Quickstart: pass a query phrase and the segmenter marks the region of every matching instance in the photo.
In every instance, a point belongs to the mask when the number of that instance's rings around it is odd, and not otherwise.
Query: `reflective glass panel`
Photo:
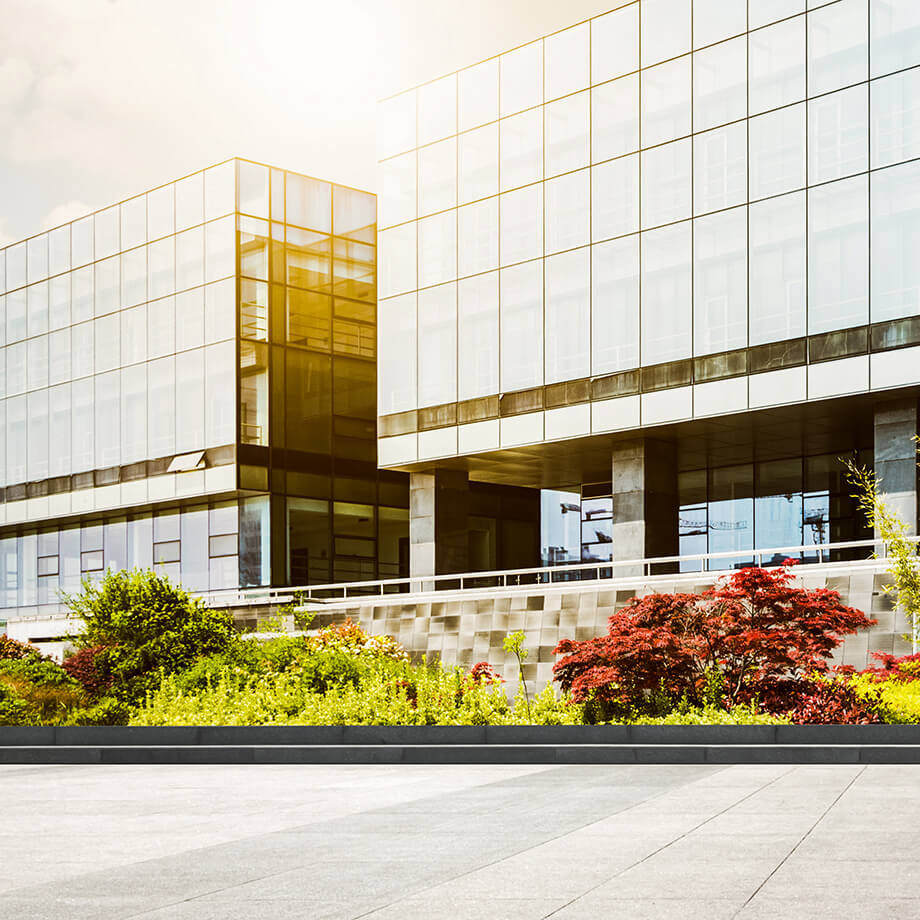
[[[49,383],[54,384],[70,380],[71,374],[71,331],[68,327],[52,332],[49,336]]]
[[[913,66],[920,60],[920,6],[913,0],[874,0],[870,5],[870,60],[873,77]]]
[[[175,230],[180,231],[201,224],[204,218],[204,190],[203,173],[199,172],[175,183]]]
[[[381,350],[378,365],[378,410],[382,415],[416,408],[417,354],[416,297],[414,293],[381,301],[378,306],[378,339],[389,344]]]
[[[175,368],[177,393],[181,395],[176,404],[176,451],[183,452],[198,449],[204,446],[204,414],[205,410],[204,387],[204,349],[195,349],[176,355]]]
[[[416,223],[408,223],[391,229],[381,231],[379,248],[380,258],[379,272],[380,276],[380,296],[384,297],[415,289],[417,285],[417,275]]]
[[[147,310],[148,318],[147,345],[149,358],[156,358],[166,355],[175,351],[175,298],[171,296],[148,304]]]
[[[767,24],[792,16],[805,10],[805,0],[748,0],[748,28],[753,30]]]
[[[121,414],[120,397],[120,372],[116,371],[105,374],[94,377],[95,385],[95,461],[97,468],[105,468],[119,464],[121,460],[121,448],[120,425]]]
[[[27,292],[24,288],[6,295],[6,341],[10,343],[26,338],[27,334]]]
[[[420,288],[454,279],[457,273],[456,232],[457,224],[455,211],[447,211],[418,221],[418,284]]]
[[[597,84],[639,70],[639,4],[635,3],[593,19],[591,23],[591,40],[592,44],[591,63],[592,83]]]
[[[546,258],[545,267],[545,382],[550,383],[589,376],[590,370],[590,247],[584,247]]]
[[[205,220],[211,220],[225,215],[236,210],[235,190],[235,164],[232,160],[207,169],[204,174]]]
[[[687,357],[691,354],[692,331],[692,241],[691,222],[684,222],[642,234],[641,258],[642,307],[641,316],[641,358],[643,364],[653,364]]]
[[[873,169],[920,156],[920,67],[874,81],[870,85],[871,134],[871,165]]]
[[[594,166],[592,170],[592,239],[597,241],[634,232],[639,229],[639,156],[634,154]]]
[[[148,298],[155,299],[175,291],[175,241],[172,236],[147,245],[147,260],[148,278],[147,282]]]
[[[146,197],[147,201],[147,240],[155,240],[175,232],[175,186],[171,184],[149,192]]]
[[[645,67],[677,56],[691,50],[691,15],[692,5],[684,0],[644,0],[641,4],[641,65]]]
[[[868,27],[867,0],[841,0],[835,3],[808,12],[808,92],[811,96],[831,91],[848,85],[866,80],[868,76]]]
[[[586,245],[590,240],[590,170],[585,169],[560,176],[545,183],[545,251],[549,253]]]
[[[808,333],[812,334],[866,323],[868,319],[868,179],[866,175],[844,180],[809,190],[808,214],[809,230],[808,253]]]
[[[175,403],[176,399],[174,358],[170,356],[148,363],[148,426],[149,452],[152,457],[168,456],[175,453]]]
[[[459,197],[461,204],[497,194],[499,185],[498,124],[491,124],[458,136]]]
[[[592,88],[592,161],[598,162],[637,150],[639,146],[639,76],[634,74],[596,87]]]
[[[94,256],[96,260],[106,258],[118,252],[120,248],[120,217],[119,210],[117,206],[95,213],[94,218],[94,229],[95,245]]]
[[[123,365],[129,365],[145,360],[147,356],[147,307],[145,303],[133,308],[123,311],[121,317],[121,357]]]
[[[805,159],[806,113],[804,104],[798,104],[752,118],[749,122],[749,170],[750,194],[752,199],[770,196],[803,187],[805,183]]]
[[[129,463],[143,460],[147,455],[147,389],[146,380],[147,368],[145,364],[138,364],[120,371],[121,395],[122,462]]]
[[[126,307],[145,301],[147,294],[147,265],[146,261],[147,253],[146,247],[142,246],[121,254],[121,306]]]
[[[589,46],[590,32],[588,23],[583,23],[546,37],[544,41],[544,57],[545,75],[544,82],[545,96],[548,100],[571,94],[587,87],[589,82]]]
[[[245,161],[238,161],[239,210],[243,213],[267,219],[269,215],[269,169],[261,165]]]
[[[42,282],[27,287],[28,332],[30,336],[46,332],[48,328],[48,282]]]
[[[384,161],[378,167],[380,222],[381,226],[389,226],[415,218],[417,194],[416,181],[416,152],[412,151],[406,154]]]
[[[457,290],[455,282],[418,292],[418,403],[419,407],[430,406],[455,401],[457,397]]]
[[[539,104],[543,101],[543,41],[539,40],[502,55],[500,59],[500,108],[502,117]]]
[[[420,216],[445,210],[456,206],[457,184],[457,142],[455,138],[449,138],[418,150],[418,207]]]
[[[205,237],[205,281],[209,283],[234,274],[236,270],[235,231],[235,219],[230,216],[206,224],[204,229]]]
[[[696,212],[700,213],[734,206],[744,201],[747,195],[747,125],[743,121],[694,136],[694,203]]]
[[[122,250],[130,249],[145,243],[147,239],[147,205],[145,196],[139,196],[121,204],[120,209],[121,239],[121,246]]]
[[[97,373],[101,371],[108,371],[119,366],[120,362],[120,313],[115,313],[95,319],[94,324],[95,354],[95,369]]]
[[[231,340],[207,346],[205,350],[205,409],[206,447],[216,447],[233,442],[235,429],[236,405],[234,379],[235,345]]]
[[[204,342],[204,288],[196,288],[177,295],[175,300],[176,320],[176,350],[180,351],[201,346]],[[127,314],[123,313],[123,323]]]
[[[545,176],[551,176],[581,168],[589,163],[590,109],[590,97],[588,92],[582,92],[548,104],[545,108]]]
[[[694,354],[699,355],[731,350],[747,346],[747,207],[739,207],[694,220]]]
[[[73,380],[92,374],[94,365],[94,331],[93,322],[86,322],[71,327],[72,362],[71,360]]]
[[[641,220],[644,228],[672,222],[691,215],[692,186],[691,160],[692,156],[691,139],[688,138],[641,152],[641,182]]]
[[[743,118],[747,115],[747,39],[742,36],[695,53],[693,57],[693,128],[695,132]],[[741,4],[735,4],[732,8],[738,9]]]
[[[805,314],[806,288],[806,212],[804,191],[751,204],[749,208],[750,257],[750,344],[755,345],[804,335],[806,330]]]
[[[541,256],[543,252],[543,184],[536,184],[502,195],[500,199],[501,220],[501,245],[500,252],[502,265]]]
[[[455,73],[418,87],[417,92],[418,120],[418,130],[417,145],[422,146],[457,133],[457,81]]]
[[[93,228],[93,215],[89,216],[71,224],[71,243],[72,265],[76,267],[92,262],[94,257]],[[10,266],[11,250],[7,251],[7,266],[8,282],[10,282]],[[9,286],[17,286],[13,284]]]
[[[28,283],[33,283],[46,279],[48,275],[48,236],[45,234],[32,238],[27,241]]]
[[[808,127],[809,183],[813,184],[847,176],[867,169],[869,160],[868,139],[868,87],[864,84],[808,101]]]
[[[506,190],[521,186],[541,178],[543,173],[543,108],[537,108],[501,121],[500,141],[501,159],[501,189]]]
[[[491,272],[462,280],[458,284],[458,389],[457,398],[463,400],[498,393],[499,337],[498,272]]]
[[[458,273],[460,277],[492,270],[498,267],[499,251],[499,231],[498,196],[459,208],[458,214]]]
[[[378,157],[382,159],[404,152],[416,146],[416,91],[412,90],[378,103],[378,123],[379,129],[377,133],[378,149]]]
[[[639,238],[637,234],[592,246],[592,374],[599,375],[637,367],[639,362]]]
[[[71,268],[71,229],[69,224],[49,232],[49,273],[54,276]],[[2,290],[2,271],[0,271],[0,290]]]
[[[691,79],[691,57],[688,55],[660,65],[643,72],[641,83],[641,141],[643,147],[650,147],[689,134],[691,130],[692,111],[691,94],[693,83]]]
[[[503,269],[500,276],[501,365],[501,389],[506,392],[540,385],[543,381],[543,264],[542,259]]]
[[[198,227],[176,235],[176,290],[183,290],[204,283],[204,235],[203,228]]]
[[[871,221],[872,243],[871,282],[871,323],[920,314],[920,261],[917,256],[920,239],[920,162],[912,162],[873,173],[871,179]]]
[[[751,113],[762,112],[805,99],[805,16],[800,16],[751,33],[749,39],[749,104]]]
[[[498,77],[499,63],[497,58],[480,63],[461,71],[458,75],[458,128],[463,131],[498,119],[499,103]]]
[[[107,314],[120,308],[120,260],[117,256],[106,260],[96,262],[94,266],[95,312],[96,316]]]
[[[693,45],[697,48],[712,44],[721,40],[744,32],[747,27],[747,13],[745,0],[693,0]]]

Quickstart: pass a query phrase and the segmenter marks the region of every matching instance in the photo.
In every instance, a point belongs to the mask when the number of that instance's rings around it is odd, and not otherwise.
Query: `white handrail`
[[[712,565],[721,561],[743,560],[752,565],[772,564],[779,558],[806,557],[798,561],[810,564],[808,558],[813,556],[818,564],[828,561],[833,553],[849,550],[868,549],[867,559],[888,557],[884,541],[871,539],[830,543],[702,553],[503,570],[495,570],[435,575],[414,575],[398,578],[286,587],[260,587],[200,592],[199,596],[214,604],[337,600],[402,593],[418,594],[438,591],[438,586],[461,590],[557,583],[566,581],[610,579],[620,577],[650,577],[655,574],[686,574],[729,571],[736,567]],[[911,542],[918,542],[920,537],[913,537]],[[695,563],[699,566],[692,568],[685,567]]]

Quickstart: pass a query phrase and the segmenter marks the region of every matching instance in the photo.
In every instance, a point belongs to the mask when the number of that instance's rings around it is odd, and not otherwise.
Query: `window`
[[[417,145],[422,146],[457,133],[457,84],[456,75],[452,74],[421,86],[417,90],[418,133]]]
[[[747,113],[747,40],[743,36],[694,53],[693,59],[693,130],[696,132],[745,117]],[[728,4],[727,10],[738,9],[742,4]]]
[[[689,138],[641,152],[642,185],[641,217],[643,228],[673,222],[690,216],[692,195],[691,168],[691,140]]]
[[[739,207],[694,220],[694,355],[700,355],[736,349],[747,345],[747,207]]]
[[[867,169],[869,160],[868,139],[868,89],[865,84],[810,100],[808,104],[808,121],[809,183],[813,184],[844,177]]]
[[[639,229],[639,156],[634,154],[594,166],[592,170],[592,238],[596,241],[635,232]]]
[[[592,123],[592,162],[598,162],[639,150],[639,76],[634,74],[593,88],[592,93],[593,118]]]
[[[459,281],[458,289],[458,399],[469,399],[497,393],[499,388],[498,372],[499,340],[498,272],[491,272]]]
[[[799,104],[752,118],[749,122],[750,194],[752,199],[770,196],[801,188],[805,185],[805,147],[806,113],[804,104]]]
[[[691,50],[691,13],[692,5],[684,0],[644,0],[641,4],[641,65],[645,67],[677,56]]]
[[[417,112],[416,91],[412,90],[381,102],[378,107],[378,155],[381,160],[416,147],[416,118]]]
[[[591,23],[591,75],[592,83],[597,84],[639,70],[639,4],[635,3],[593,19]]]
[[[868,31],[867,0],[841,0],[835,3],[808,12],[808,94],[813,96],[866,80],[868,76]]]
[[[387,230],[381,231],[379,248],[380,256],[380,296],[385,297],[415,289],[417,285],[417,274],[416,223],[409,223]]]
[[[892,72],[915,65],[920,57],[920,6],[913,0],[886,0],[870,3],[870,58],[873,77]]]
[[[204,176],[204,199],[205,203],[204,218],[208,221],[224,216],[236,210],[235,181],[235,163],[231,160],[205,170]]]
[[[543,100],[543,41],[539,40],[502,55],[500,59],[500,108],[502,117],[540,104]]]
[[[97,260],[109,257],[118,252],[120,248],[119,232],[120,218],[118,207],[113,207],[96,213],[94,217],[94,238],[95,242],[94,257]]]
[[[456,211],[451,210],[418,221],[418,284],[420,288],[439,283],[456,278],[457,268],[456,236],[457,220]]]
[[[197,173],[175,183],[175,200],[176,230],[180,231],[201,224],[204,218],[204,192],[203,173]]]
[[[500,251],[502,265],[538,257],[543,254],[543,184],[536,184],[502,195],[500,199],[500,222],[501,244]]]
[[[267,219],[269,215],[269,171],[267,167],[245,161],[238,161],[238,182],[239,208],[242,213]]]
[[[725,3],[724,0],[694,0],[693,9],[693,44],[696,49],[746,31],[747,26],[747,13],[744,2]]]
[[[539,385],[543,382],[543,260],[538,260],[503,269],[500,276],[501,360],[501,389],[507,392]]]
[[[588,92],[582,92],[548,104],[545,108],[545,130],[546,134],[545,169],[546,176],[553,176],[586,166],[589,162],[590,110],[590,97]]]
[[[798,192],[749,205],[750,261],[750,344],[755,345],[804,335],[806,330],[805,315],[806,283],[806,221],[805,192]]]
[[[499,68],[498,59],[493,59],[462,70],[458,75],[458,114],[459,130],[464,131],[498,119],[499,109],[499,85],[498,76]]]
[[[545,183],[545,215],[546,219],[545,240],[546,253],[550,253],[585,245],[590,241],[590,170],[584,169],[579,171],[560,176]]]
[[[235,437],[236,403],[234,379],[235,345],[232,340],[209,345],[205,349],[205,446],[209,448],[225,445],[233,442]]]
[[[331,231],[331,184],[292,173],[287,173],[286,190],[286,221],[291,224],[327,233]]]
[[[863,175],[809,190],[809,235],[808,258],[809,300],[808,333],[812,334],[866,323],[868,319],[868,177]]]
[[[749,37],[749,104],[751,114],[766,111],[805,99],[805,16],[800,16],[751,33]]]
[[[459,199],[461,203],[477,200],[497,194],[499,185],[498,132],[498,124],[491,124],[458,136]]]
[[[920,156],[920,69],[914,69],[873,81],[870,86],[870,99],[872,120],[870,140],[871,146],[871,165],[873,169]]]
[[[455,138],[450,138],[423,148],[418,151],[418,201],[419,215],[426,215],[456,206],[457,186],[457,143]]]
[[[691,57],[687,55],[643,72],[641,83],[641,142],[643,147],[649,147],[690,134],[692,114],[691,90],[693,85],[691,77]]]
[[[499,234],[499,219],[498,196],[459,208],[458,214],[458,275],[462,277],[498,268],[499,252],[498,244]]]
[[[589,23],[584,23],[546,37],[544,41],[545,74],[544,83],[547,100],[565,96],[585,88],[589,82]]]
[[[174,199],[175,191],[174,186],[170,184],[147,194],[147,240],[155,240],[173,233],[175,229],[175,203]]]
[[[379,413],[385,414],[403,411],[417,407],[416,396],[417,339],[416,294],[411,294],[380,301],[378,308],[378,339],[388,343],[388,347],[381,350],[378,366],[378,395]]]
[[[592,246],[592,358],[591,373],[595,375],[605,374],[636,367],[639,363],[639,238],[637,234]]]
[[[695,136],[694,141],[695,160],[694,165],[694,202],[696,214],[734,206],[744,201],[747,195],[747,124],[740,122]]]
[[[457,389],[456,371],[457,337],[457,290],[455,282],[421,291],[418,296],[418,406],[423,407],[455,401]]]
[[[692,330],[692,246],[691,223],[687,221],[642,234],[642,273],[641,354],[642,364],[654,364],[689,357],[691,352]]]
[[[545,264],[545,382],[550,383],[589,376],[590,370],[590,247],[584,247],[547,258]]]
[[[541,178],[543,174],[543,108],[536,108],[502,121],[500,133],[501,165],[501,187],[503,191],[525,185]]]
[[[395,225],[415,218],[417,213],[416,208],[417,189],[416,184],[416,151],[408,153],[380,163],[378,169],[378,178],[380,186],[379,204],[381,226]]]

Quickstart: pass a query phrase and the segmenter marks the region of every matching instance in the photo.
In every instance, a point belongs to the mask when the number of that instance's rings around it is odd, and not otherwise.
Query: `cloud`
[[[41,230],[51,229],[83,216],[92,211],[93,208],[78,200],[72,200],[65,203],[58,205],[49,212],[41,221]]]
[[[21,57],[11,57],[0,63],[0,106],[13,106],[22,100],[33,85],[35,78],[33,69],[29,62]]]

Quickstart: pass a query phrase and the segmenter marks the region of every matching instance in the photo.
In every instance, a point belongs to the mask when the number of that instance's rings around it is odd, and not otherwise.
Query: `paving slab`
[[[0,766],[6,797],[0,833],[0,920],[193,920],[359,920],[462,920],[486,916],[514,920],[626,917],[632,920],[705,920],[920,919],[920,873],[913,855],[920,851],[920,766],[647,764],[609,765],[102,765]]]

